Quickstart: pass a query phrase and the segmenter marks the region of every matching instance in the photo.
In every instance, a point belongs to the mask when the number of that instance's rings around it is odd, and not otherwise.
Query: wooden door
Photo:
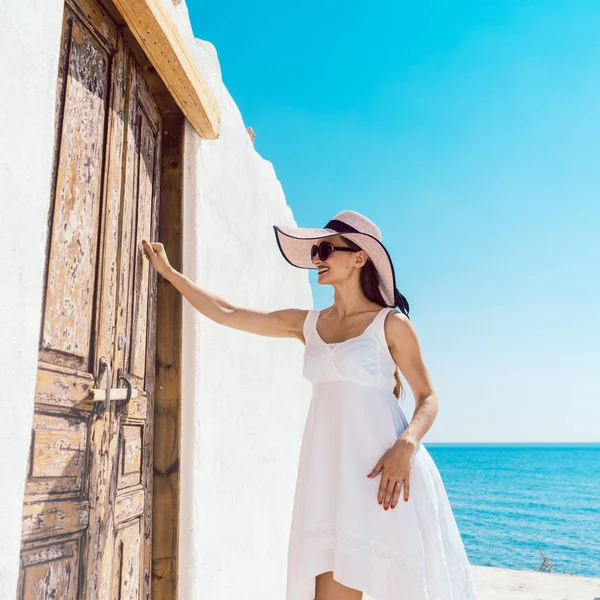
[[[110,566],[105,555],[106,570],[112,574],[103,580],[108,583],[103,598],[124,599],[150,598],[151,571],[153,408],[156,346],[156,272],[151,269],[141,250],[141,239],[157,239],[160,160],[162,128],[160,115],[132,53],[127,53],[127,63],[130,76],[128,95],[128,125],[125,136],[122,220],[118,246],[118,273],[116,289],[116,323],[113,362],[117,377],[124,376],[141,395],[126,402],[111,403],[114,418],[110,422],[110,471],[111,475],[108,519],[112,554]]]
[[[68,0],[65,6],[56,97],[56,125],[52,193],[46,252],[45,288],[40,327],[39,350],[31,447],[26,476],[22,526],[21,566],[17,598],[27,599],[133,599],[150,597],[152,457],[152,432],[155,343],[156,275],[142,256],[140,238],[154,238],[157,230],[161,119],[140,71],[118,28],[96,0]],[[127,401],[94,402],[90,396],[92,388],[125,387],[127,378],[140,395]],[[109,366],[98,382],[101,360]]]

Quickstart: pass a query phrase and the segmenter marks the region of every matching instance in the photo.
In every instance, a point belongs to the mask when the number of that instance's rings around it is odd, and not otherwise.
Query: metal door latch
[[[101,357],[98,375],[95,381],[94,388],[89,389],[90,396],[93,402],[97,402],[97,413],[102,416],[111,401],[128,401],[132,398],[137,398],[139,394],[138,390],[132,387],[130,382],[125,375],[120,375],[117,380],[117,386],[122,380],[124,383],[124,387],[111,388],[112,370],[110,365],[105,357]],[[105,371],[106,373],[106,386],[101,389],[100,384]]]
[[[120,376],[117,381],[118,384],[121,380],[125,383],[124,387],[110,388],[94,388],[90,389],[90,395],[93,401],[101,402],[102,401],[118,401],[123,400],[127,401],[132,398],[137,398],[139,394],[137,389],[131,387],[131,382],[124,376]]]

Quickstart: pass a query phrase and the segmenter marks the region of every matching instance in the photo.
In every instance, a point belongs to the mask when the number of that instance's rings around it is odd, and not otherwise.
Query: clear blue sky
[[[216,45],[225,83],[249,125],[256,131],[255,149],[272,163],[300,226],[323,226],[338,211],[353,208],[377,222],[395,265],[398,287],[410,302],[410,314],[440,401],[440,413],[424,441],[600,441],[600,3],[594,0],[576,2],[507,0],[447,2],[304,2],[293,5],[271,1],[206,3],[187,0],[195,35]],[[334,288],[319,285],[310,273],[316,309],[331,305]],[[409,419],[414,406],[410,392],[403,407]]]

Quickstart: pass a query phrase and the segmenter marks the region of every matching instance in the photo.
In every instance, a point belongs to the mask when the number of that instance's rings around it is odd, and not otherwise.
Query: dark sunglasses
[[[323,241],[317,245],[313,245],[310,252],[311,260],[318,254],[320,259],[324,261],[327,259],[334,250],[355,252],[358,251],[348,247],[335,246],[328,242]]]

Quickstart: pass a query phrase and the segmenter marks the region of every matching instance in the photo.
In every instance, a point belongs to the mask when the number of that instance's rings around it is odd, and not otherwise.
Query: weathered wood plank
[[[31,477],[52,477],[72,479],[81,476],[83,461],[83,454],[85,450],[86,432],[86,423],[80,423],[78,427],[71,431],[67,428],[60,431],[54,431],[37,429],[34,434],[34,446],[31,473]]]
[[[118,480],[118,490],[141,483],[142,475],[142,450],[144,431],[144,427],[140,426],[122,425],[121,430],[119,454],[120,452],[120,462]]]
[[[112,54],[116,51],[117,43],[117,27],[110,15],[96,0],[65,0],[66,5],[82,20],[93,34],[106,48],[107,52]]]
[[[63,102],[59,109],[62,114],[62,131],[57,173],[43,319],[41,349],[47,351],[57,351],[53,362],[71,366],[85,365],[88,358],[92,312],[89,308],[92,302],[96,281],[95,261],[97,242],[97,224],[101,201],[102,166],[110,64],[110,57],[78,19],[73,18],[70,31],[68,67]]]
[[[93,387],[94,379],[92,374],[67,367],[46,363],[39,361],[36,380],[35,399],[36,405],[45,405],[56,408],[74,409],[89,412],[95,408],[89,397],[89,390]]]
[[[111,97],[107,120],[106,165],[104,176],[104,209],[101,214],[100,230],[101,234],[100,243],[103,250],[99,257],[98,271],[101,275],[102,286],[96,297],[95,309],[98,323],[103,324],[97,331],[97,341],[93,358],[93,364],[98,365],[101,356],[105,356],[108,361],[112,363],[114,359],[114,347],[116,339],[116,298],[118,279],[118,249],[122,215],[121,206],[123,190],[124,148],[128,84],[127,62],[126,58],[127,50],[121,35],[115,39],[115,54],[113,60]],[[87,0],[90,12],[94,8],[104,11],[95,0]],[[112,22],[105,27],[114,26]],[[102,23],[111,20],[107,18]]]
[[[21,573],[18,588],[18,597],[25,600],[36,599],[48,599],[75,600],[77,595],[77,577],[79,566],[79,540],[74,540],[52,545],[29,548],[23,551],[21,557]]]
[[[141,380],[145,380],[146,356],[147,349],[146,340],[148,321],[148,304],[150,265],[144,257],[140,247],[140,240],[150,238],[153,201],[153,193],[154,173],[156,157],[156,136],[145,114],[141,113],[139,117],[139,146],[137,207],[135,225],[135,244],[133,252],[133,257],[135,262],[133,284],[133,303],[130,365],[128,370],[131,375],[135,375]]]
[[[142,109],[146,115],[154,133],[156,134],[161,120],[159,109],[146,81],[144,76],[140,76],[137,81],[138,87],[138,100]]]
[[[93,570],[101,570],[105,531],[102,515],[107,475],[106,465],[107,417],[99,417],[89,399],[97,367],[94,352],[108,356],[112,345],[98,339],[98,332],[110,330],[110,316],[99,314],[94,298],[102,305],[111,292],[104,293],[105,278],[100,265],[109,242],[104,230],[108,226],[105,218],[111,201],[106,198],[106,164],[118,163],[119,143],[110,150],[111,130],[119,125],[111,114],[118,102],[114,89],[119,85],[117,40],[117,29],[95,0],[69,1],[64,10],[56,98],[55,143],[46,255],[44,302],[42,311],[31,450],[22,517],[22,558],[18,597],[23,600],[31,598],[75,598],[80,590],[81,598],[97,600],[102,597],[93,583]],[[87,578],[85,587],[78,582],[81,573]],[[116,215],[109,217],[114,226]],[[86,567],[87,558],[93,569]]]
[[[143,512],[146,499],[144,489],[140,489],[127,495],[120,495],[117,499],[115,506],[115,522],[117,525],[125,521],[130,520],[135,517],[139,517]]]
[[[216,97],[210,89],[191,54],[161,0],[114,0],[115,5],[123,16],[129,27],[182,111],[201,137],[208,139],[218,139],[220,132],[221,115]]]
[[[85,529],[89,521],[89,505],[87,501],[74,502],[70,501],[50,502],[26,504],[23,509],[22,528],[22,538],[26,540],[37,538],[48,537],[52,535],[71,533]]]
[[[148,600],[152,597],[151,588],[152,553],[152,524],[154,520],[153,505],[154,481],[154,402],[156,391],[156,346],[157,342],[156,329],[158,319],[157,288],[157,272],[150,268],[149,279],[147,347],[145,374],[145,385],[148,396],[147,412],[150,416],[146,424],[143,446],[143,484],[146,490],[146,500],[144,508],[143,525],[144,551],[142,562],[143,580],[144,584],[143,597]],[[162,117],[157,130],[156,143],[156,157],[154,163],[152,194],[152,205],[149,237],[154,238],[158,237],[160,208],[162,203],[161,192],[162,165],[164,161],[162,144],[163,134],[163,121]],[[138,250],[141,254],[141,239],[138,237]]]
[[[119,278],[117,297],[117,332],[123,334],[124,345],[115,347],[115,365],[119,373],[126,376],[140,392],[140,396],[125,402],[112,403],[113,420],[110,438],[119,438],[118,448],[109,451],[114,479],[109,493],[112,513],[110,526],[118,537],[121,531],[120,520],[130,520],[134,511],[139,511],[139,527],[128,530],[127,539],[114,546],[113,569],[121,569],[121,575],[113,573],[110,593],[115,594],[114,577],[122,577],[125,568],[129,582],[134,575],[130,573],[126,555],[132,545],[136,545],[139,570],[137,586],[127,588],[138,590],[140,599],[150,600],[150,591],[153,464],[152,457],[155,328],[156,318],[156,277],[143,257],[140,240],[153,237],[153,230],[157,225],[160,177],[162,118],[135,60],[130,56],[131,74],[131,92],[129,96],[126,153],[127,172],[124,183],[123,222],[119,253]],[[132,496],[138,485],[143,491],[143,496]],[[133,540],[133,531],[138,531],[139,539]]]
[[[104,210],[101,216],[101,249],[98,268],[100,275],[98,301],[94,309],[96,316],[94,368],[97,372],[100,357],[104,356],[112,365],[112,380],[108,382],[106,373],[100,385],[116,387],[117,376],[114,360],[116,298],[115,300],[118,264],[115,260],[117,250],[115,246],[120,231],[123,157],[126,115],[126,98],[128,86],[127,53],[122,37],[117,35],[117,47],[112,62],[113,68],[109,112],[107,122],[108,130],[105,145],[106,165],[104,175]],[[94,412],[92,416],[88,457],[88,481],[90,488],[90,522],[84,556],[85,588],[84,598],[103,600],[110,598],[108,591],[112,574],[112,560],[114,549],[114,539],[112,535],[112,511],[109,494],[114,476],[111,467],[114,453],[118,447],[118,440],[111,437],[112,407],[104,413]],[[97,23],[96,28],[101,29],[103,24]]]
[[[33,422],[33,428],[32,447],[30,455],[28,473],[25,484],[25,493],[29,496],[51,495],[55,497],[60,494],[83,492],[85,472],[88,424],[87,420],[76,415],[62,416],[35,412]]]
[[[140,421],[145,421],[148,414],[148,394],[145,392],[136,398],[133,398],[122,405],[119,409],[121,418],[127,419],[129,421],[137,420]]]
[[[111,590],[109,598],[121,600],[138,600],[143,597],[140,588],[141,579],[140,575],[141,567],[141,524],[138,518],[117,530],[113,567],[113,575],[111,585]]]
[[[123,428],[123,444],[122,451],[123,461],[121,475],[130,475],[134,474],[139,476],[141,472],[141,457],[142,449],[143,427],[137,426],[125,425]]]
[[[157,600],[175,600],[178,596],[178,566],[180,477],[181,377],[182,300],[180,295],[171,284],[159,276],[157,283],[157,299],[160,315],[156,323],[156,385],[154,397],[154,460],[153,513],[162,517],[153,520],[152,541],[152,599]],[[180,116],[164,119],[163,124],[164,131],[162,148],[161,197],[158,234],[155,238],[163,243],[172,265],[178,269],[182,269],[182,246],[183,148],[184,118]]]

